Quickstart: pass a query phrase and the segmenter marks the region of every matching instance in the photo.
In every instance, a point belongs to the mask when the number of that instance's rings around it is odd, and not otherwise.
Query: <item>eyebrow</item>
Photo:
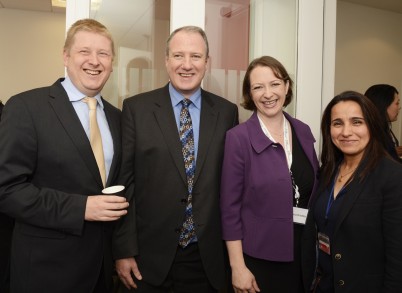
[[[352,117],[347,120],[352,120],[356,119],[360,120],[364,120],[364,117]],[[331,121],[331,122],[339,120],[344,120],[341,118],[336,118],[332,120]]]

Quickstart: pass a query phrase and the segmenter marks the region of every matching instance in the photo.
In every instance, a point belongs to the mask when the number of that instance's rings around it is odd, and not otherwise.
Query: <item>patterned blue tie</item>
[[[180,128],[179,130],[180,140],[182,144],[182,151],[183,155],[188,187],[188,195],[184,222],[181,228],[180,233],[179,245],[184,248],[188,245],[191,241],[196,240],[196,236],[193,218],[192,209],[192,198],[193,182],[195,170],[195,161],[194,142],[194,138],[191,117],[188,108],[192,101],[188,99],[181,100],[182,106],[180,114]]]

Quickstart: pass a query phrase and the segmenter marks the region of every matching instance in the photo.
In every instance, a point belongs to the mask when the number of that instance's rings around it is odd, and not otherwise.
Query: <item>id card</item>
[[[301,208],[297,207],[293,207],[293,222],[295,223],[304,225],[306,222],[307,215],[308,213],[308,209]]]
[[[319,232],[318,235],[318,246],[320,250],[329,255],[330,255],[330,240],[328,236],[323,233]]]

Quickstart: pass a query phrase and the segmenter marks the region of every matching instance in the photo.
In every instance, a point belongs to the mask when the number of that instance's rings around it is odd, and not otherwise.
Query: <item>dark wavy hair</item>
[[[386,84],[377,84],[368,88],[365,93],[365,96],[371,100],[378,110],[380,115],[380,119],[379,121],[387,134],[391,137],[390,124],[390,120],[387,109],[394,102],[395,94],[399,94],[396,88],[390,85]]]
[[[291,103],[293,96],[293,82],[285,68],[278,60],[270,56],[263,56],[253,60],[249,65],[246,72],[243,83],[243,101],[241,104],[245,109],[254,111],[256,109],[256,105],[252,99],[251,92],[250,75],[253,69],[259,66],[264,67],[269,67],[274,72],[275,77],[286,82],[289,82],[289,87],[288,92],[285,99],[284,106],[285,107]]]
[[[332,177],[339,163],[343,158],[343,153],[336,147],[331,138],[331,113],[334,106],[341,102],[351,101],[357,103],[360,107],[370,135],[369,141],[365,149],[361,162],[359,164],[359,169],[363,161],[364,163],[360,172],[360,180],[362,180],[377,164],[382,157],[386,156],[386,152],[384,146],[384,133],[378,122],[379,120],[379,114],[372,102],[366,96],[354,91],[345,91],[332,99],[324,110],[321,123],[321,131],[323,140],[321,158],[321,179],[325,186],[329,185]]]
[[[395,87],[391,85],[385,84],[377,84],[372,86],[367,89],[364,95],[372,101],[379,111],[381,116],[387,119],[386,123],[388,124],[389,120],[389,118],[387,110],[389,106],[393,103],[395,96],[395,94],[399,94],[399,93]]]

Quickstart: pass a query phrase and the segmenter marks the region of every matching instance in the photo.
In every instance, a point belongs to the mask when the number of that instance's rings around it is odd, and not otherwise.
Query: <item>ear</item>
[[[68,52],[65,50],[63,50],[63,58],[64,66],[67,67],[70,56]]]
[[[167,54],[165,57],[165,67],[168,68],[168,65],[169,57]]]
[[[289,86],[289,80],[287,80],[285,85],[286,95],[288,94]]]

